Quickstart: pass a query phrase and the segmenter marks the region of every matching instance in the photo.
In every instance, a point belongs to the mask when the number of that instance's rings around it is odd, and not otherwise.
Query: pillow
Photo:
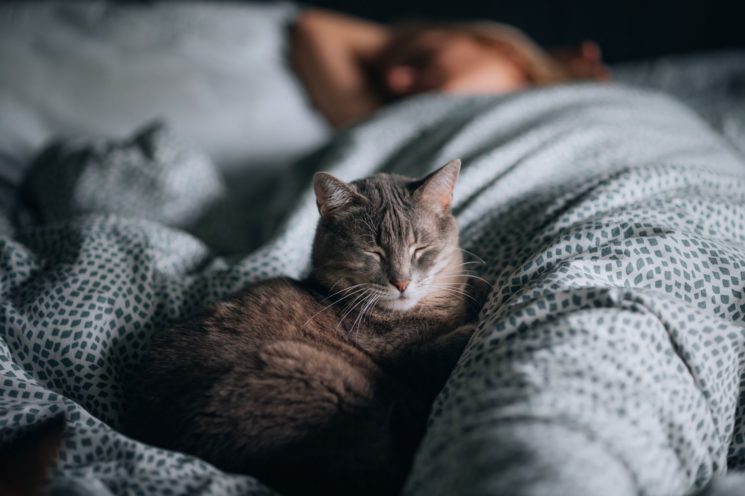
[[[48,138],[80,133],[121,138],[146,122],[159,118],[169,124],[188,144],[206,152],[226,173],[250,165],[286,162],[320,143],[329,131],[321,117],[308,106],[305,94],[286,63],[286,29],[297,9],[291,4],[167,3],[120,5],[97,2],[19,2],[0,6],[0,159],[19,167]],[[6,171],[1,177],[19,176]]]

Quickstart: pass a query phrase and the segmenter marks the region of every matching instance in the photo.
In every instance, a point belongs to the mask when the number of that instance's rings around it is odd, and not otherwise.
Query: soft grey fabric
[[[154,119],[165,119],[184,140],[203,151],[229,172],[235,168],[287,161],[319,143],[327,135],[326,125],[305,101],[305,95],[289,69],[286,58],[286,29],[297,10],[289,3],[168,2],[116,4],[102,1],[58,2],[3,2],[0,6],[0,156],[20,167],[46,139],[78,133],[117,137],[128,135],[134,128]],[[21,171],[7,173],[17,178]]]
[[[613,68],[614,78],[620,82],[639,86],[664,92],[679,99],[694,110],[711,126],[726,138],[731,144],[745,155],[745,49],[728,52],[716,52],[699,54],[671,56],[622,65]]]
[[[632,495],[677,496],[702,486],[716,473],[745,466],[745,402],[742,392],[745,363],[745,295],[745,162],[726,142],[684,107],[662,96],[609,85],[576,85],[494,97],[421,96],[386,109],[373,119],[337,137],[315,162],[348,181],[381,170],[421,175],[456,157],[465,163],[454,201],[464,247],[485,261],[476,271],[494,285],[476,333],[436,404],[406,490],[407,495]],[[259,279],[282,274],[296,277],[306,273],[317,213],[312,192],[307,183],[277,238],[235,263],[213,258],[202,243],[158,219],[146,220],[112,214],[91,214],[48,225],[22,228],[0,245],[2,268],[0,287],[0,435],[5,436],[63,410],[70,420],[58,470],[60,478],[100,480],[112,493],[263,494],[253,479],[224,474],[195,459],[135,443],[117,432],[123,407],[122,384],[138,362],[153,333],[197,308]],[[128,201],[140,201],[136,191],[125,190]]]

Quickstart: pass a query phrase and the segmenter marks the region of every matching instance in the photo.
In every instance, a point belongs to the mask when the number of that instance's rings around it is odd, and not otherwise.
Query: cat
[[[127,431],[135,438],[162,447],[195,455],[226,471],[253,475],[287,494],[398,494],[425,428],[429,410],[470,337],[480,304],[469,275],[465,273],[457,223],[451,212],[452,195],[460,170],[460,160],[454,160],[422,179],[380,173],[348,184],[324,172],[315,173],[314,186],[320,216],[313,245],[311,275],[303,281],[280,277],[260,282],[155,336],[128,392]]]

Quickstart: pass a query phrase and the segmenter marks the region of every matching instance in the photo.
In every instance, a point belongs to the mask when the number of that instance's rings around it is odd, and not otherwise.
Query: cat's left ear
[[[416,194],[422,202],[428,205],[439,207],[446,211],[450,209],[452,202],[453,193],[459,174],[461,166],[461,162],[458,158],[449,162],[440,168],[416,183],[417,187]]]
[[[354,186],[346,183],[327,173],[323,172],[317,172],[314,177],[314,188],[318,209],[321,216],[325,217],[337,215],[343,212],[353,205],[361,203],[365,200],[360,194],[356,192]]]

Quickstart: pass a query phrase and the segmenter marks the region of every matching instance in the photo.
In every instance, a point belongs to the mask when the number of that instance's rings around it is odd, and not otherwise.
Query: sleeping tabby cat
[[[224,470],[250,474],[287,493],[364,494],[394,494],[399,491],[424,430],[429,409],[470,336],[477,306],[473,306],[459,242],[457,222],[449,210],[461,163],[457,159],[421,180],[383,173],[347,184],[326,173],[315,174],[314,187],[321,216],[314,240],[311,277],[301,282],[283,277],[261,282],[156,336],[130,390],[128,424],[132,435],[149,443],[199,456]]]

